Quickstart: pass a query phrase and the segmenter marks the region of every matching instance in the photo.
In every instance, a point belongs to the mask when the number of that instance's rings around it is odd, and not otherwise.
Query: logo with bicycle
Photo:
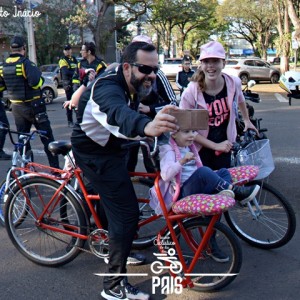
[[[160,248],[164,247],[164,249],[168,248],[167,253],[153,253],[156,259],[150,266],[151,272],[156,275],[152,277],[152,294],[158,294],[156,293],[165,294],[182,294],[182,277],[178,276],[173,277],[168,275],[166,276],[157,276],[161,274],[165,270],[169,271],[176,275],[182,273],[183,268],[181,263],[178,259],[176,255],[176,250],[168,246],[173,245],[176,243],[166,241],[166,237],[160,241],[155,240],[155,244]]]

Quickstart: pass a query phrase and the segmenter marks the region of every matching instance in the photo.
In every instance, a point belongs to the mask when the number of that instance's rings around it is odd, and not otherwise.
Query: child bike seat
[[[227,170],[229,171],[232,178],[232,183],[234,184],[241,185],[246,183],[252,180],[257,176],[259,172],[259,168],[258,166],[250,165],[243,165],[245,166],[241,166],[230,168]]]
[[[193,194],[195,195],[190,195],[183,198],[173,204],[172,209],[174,213],[179,214],[183,213],[184,214],[191,214],[195,215],[208,216],[212,215],[219,214],[227,210],[235,204],[235,200],[232,198],[225,195],[216,194],[212,195],[204,194]]]

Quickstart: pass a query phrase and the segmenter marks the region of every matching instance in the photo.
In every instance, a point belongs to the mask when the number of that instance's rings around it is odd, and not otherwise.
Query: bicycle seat
[[[244,184],[256,178],[259,172],[259,167],[254,165],[246,165],[242,166],[239,166],[231,168],[228,169],[232,178],[233,185],[234,184],[240,184],[238,185]]]
[[[49,151],[56,155],[62,154],[63,156],[67,155],[67,154],[71,149],[71,142],[69,141],[65,141],[59,140],[61,141],[54,141],[50,143],[49,143],[48,147]]]
[[[209,216],[222,213],[227,210],[235,204],[235,200],[232,198],[224,195],[216,194],[211,195],[205,194],[193,194],[195,195],[190,195],[181,199],[173,204],[172,209],[174,213],[179,214],[183,213],[185,214],[189,214],[205,216]]]

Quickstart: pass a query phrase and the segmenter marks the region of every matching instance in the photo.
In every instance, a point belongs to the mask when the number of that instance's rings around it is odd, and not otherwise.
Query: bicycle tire
[[[189,275],[194,285],[192,289],[203,292],[212,292],[220,290],[231,283],[238,276],[242,263],[242,249],[239,241],[235,234],[231,231],[229,227],[222,223],[218,222],[214,224],[215,233],[214,235],[218,246],[222,252],[227,254],[229,258],[228,262],[223,262],[221,263],[214,260],[209,254],[211,251],[208,246],[202,251],[191,274]],[[185,262],[189,266],[195,255],[195,249],[201,242],[203,233],[206,229],[210,221],[199,217],[190,219],[183,223],[183,226],[189,238],[189,243],[187,243],[185,237],[181,232],[179,227],[175,227],[175,233],[181,247]],[[169,237],[172,240],[169,230],[164,236],[164,240]],[[173,246],[165,246],[168,247],[175,247]],[[170,245],[172,243],[165,243]]]
[[[295,213],[291,205],[284,196],[268,183],[261,181],[252,181],[247,185],[253,185],[258,184],[261,188],[255,199],[259,205],[259,207],[255,206],[253,201],[244,206],[237,204],[226,212],[224,214],[226,220],[231,229],[243,240],[252,246],[263,249],[272,249],[280,247],[288,243],[294,235],[296,227],[296,220]],[[253,210],[253,215],[249,208],[249,204]]]
[[[85,216],[80,205],[71,193],[65,188],[59,193],[48,209],[47,212],[41,220],[37,221],[40,215],[56,191],[58,190],[60,183],[51,179],[40,177],[33,177],[25,179],[22,183],[22,190],[17,186],[13,187],[12,192],[9,193],[5,213],[5,222],[8,235],[14,245],[22,255],[34,263],[45,266],[56,267],[66,264],[76,258],[81,251],[85,241],[63,232],[55,231],[70,228],[70,233],[75,231],[80,234],[86,235],[86,221]],[[27,197],[27,213],[22,223],[18,226],[14,225],[13,218],[14,209],[17,209],[20,194],[24,197],[24,192],[26,195],[30,192],[30,199]],[[68,219],[65,221],[60,214],[60,203],[63,198],[68,209]],[[47,229],[43,228],[43,225],[53,227]]]
[[[5,195],[6,183],[6,179],[4,179],[0,184],[0,224],[4,226],[5,226],[5,213],[6,205]],[[22,222],[24,218],[27,213],[26,206],[26,202],[24,199],[23,205],[23,209],[21,209],[15,210],[14,216],[15,218],[14,222],[16,226],[20,225]],[[12,187],[11,185],[14,181],[13,178],[11,178],[9,184],[10,184],[9,188],[11,191]]]
[[[6,179],[5,179],[1,181],[0,186],[0,224],[3,226],[5,226],[4,212],[5,210],[5,202],[4,198],[5,192],[6,183]]]
[[[164,227],[166,223],[163,218],[159,218],[154,221],[140,227],[138,231],[137,236],[134,240],[132,246],[133,249],[144,249],[150,247],[154,245],[154,241],[160,229]],[[154,211],[149,205],[149,188],[153,186],[153,181],[141,178],[138,178],[138,180],[133,180],[133,184],[136,195],[138,199],[140,213],[140,217],[139,221],[146,220],[155,215]]]

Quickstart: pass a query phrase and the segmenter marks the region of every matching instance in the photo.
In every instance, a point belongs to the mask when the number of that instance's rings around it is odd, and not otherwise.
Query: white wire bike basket
[[[237,165],[255,165],[259,167],[259,173],[255,179],[259,180],[265,178],[271,174],[275,167],[271,150],[270,143],[269,139],[264,139],[262,140],[258,140],[252,142],[239,152],[237,156]]]

